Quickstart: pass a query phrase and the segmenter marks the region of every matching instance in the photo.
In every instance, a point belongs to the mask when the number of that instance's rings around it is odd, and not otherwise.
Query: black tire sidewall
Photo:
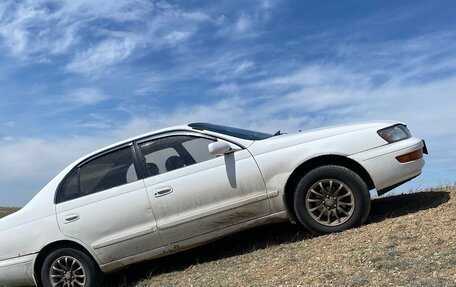
[[[102,275],[97,264],[94,261],[94,260],[85,253],[73,248],[63,248],[52,251],[46,258],[43,263],[41,270],[41,279],[43,286],[52,286],[49,277],[49,273],[51,266],[56,259],[63,256],[69,256],[73,257],[78,260],[81,264],[83,268],[87,278],[85,287],[96,287],[101,286],[102,280]]]
[[[352,227],[359,226],[366,220],[370,210],[370,194],[364,181],[355,173],[351,170],[341,166],[329,165],[316,168],[303,176],[296,187],[294,198],[294,209],[299,221],[304,227],[312,232],[319,234],[323,234],[342,231]],[[342,182],[349,187],[353,194],[355,202],[355,209],[352,215],[347,221],[340,225],[336,226],[326,226],[319,223],[312,218],[307,209],[305,201],[307,193],[312,185],[323,179],[334,179]]]

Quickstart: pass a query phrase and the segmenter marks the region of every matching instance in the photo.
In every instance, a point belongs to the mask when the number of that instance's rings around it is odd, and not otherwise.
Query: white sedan
[[[103,273],[111,272],[129,264],[163,256],[196,246],[237,231],[272,222],[289,220],[319,234],[341,231],[362,224],[367,218],[370,208],[370,190],[376,189],[379,195],[419,175],[424,164],[423,154],[428,152],[423,140],[412,137],[406,125],[396,122],[384,121],[337,126],[290,134],[270,134],[204,123],[198,123],[160,130],[120,142],[85,156],[67,167],[50,182],[21,210],[0,220],[0,286],[40,285],[45,286],[100,286]]]

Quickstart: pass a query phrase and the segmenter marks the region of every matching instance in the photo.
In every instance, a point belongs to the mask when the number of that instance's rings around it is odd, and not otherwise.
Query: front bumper
[[[412,161],[401,163],[395,158],[397,157],[421,149],[424,153],[428,152],[423,140],[415,138],[410,138],[408,139],[382,146],[350,156],[353,159],[360,163],[370,175],[378,192],[380,195],[405,182],[419,175],[421,172],[425,162],[422,157]]]
[[[0,286],[34,286],[35,284],[33,276],[33,263],[37,255],[38,254],[32,254],[9,259],[0,261]]]

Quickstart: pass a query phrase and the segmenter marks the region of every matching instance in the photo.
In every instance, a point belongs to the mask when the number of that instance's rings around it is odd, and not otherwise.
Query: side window
[[[211,140],[210,140],[206,138],[195,138],[188,141],[181,143],[184,147],[197,163],[209,160],[216,157],[209,153],[208,146],[211,143],[215,141]]]
[[[145,163],[149,176],[153,176],[157,174],[161,174],[190,165],[215,158],[215,156],[211,155],[208,150],[208,144],[215,141],[210,139],[191,136],[172,136],[153,140],[138,145],[144,158]]]
[[[80,197],[80,193],[78,179],[78,169],[75,169],[66,179],[61,188],[59,192],[59,195],[58,202],[62,202],[74,199]]]
[[[138,180],[138,177],[134,168],[133,157],[131,147],[127,147],[96,158],[80,167],[80,189],[82,194],[85,195],[94,193],[132,182]]]

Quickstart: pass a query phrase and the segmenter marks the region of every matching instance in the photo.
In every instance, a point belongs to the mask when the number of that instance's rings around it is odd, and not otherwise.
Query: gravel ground
[[[456,286],[456,187],[446,187],[409,194],[387,197],[373,200],[371,214],[366,225],[340,233],[316,237],[290,224],[274,224],[246,231],[186,252],[131,266],[108,277],[104,286],[126,286],[130,287],[161,286],[266,286],[287,287],[310,286]],[[12,208],[0,208],[0,218],[18,209]]]
[[[447,187],[415,193],[377,199],[373,201],[371,215],[366,225],[340,233],[315,237],[289,224],[278,224],[240,233],[194,250],[133,266],[108,278],[105,286],[275,286],[279,287],[316,286],[456,286],[456,187]]]

